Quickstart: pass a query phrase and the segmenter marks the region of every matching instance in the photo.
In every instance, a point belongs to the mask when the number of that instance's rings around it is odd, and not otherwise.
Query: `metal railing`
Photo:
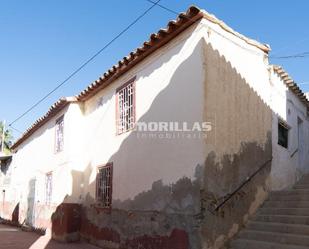
[[[290,156],[292,158],[298,151],[298,147]]]
[[[213,213],[215,213],[219,211],[228,201],[232,198],[245,186],[261,171],[272,161],[272,157],[266,161],[251,175],[247,177],[245,181],[240,184],[240,186],[235,189],[235,190],[228,194],[226,196],[223,200],[222,202],[217,205],[211,210],[207,209]]]

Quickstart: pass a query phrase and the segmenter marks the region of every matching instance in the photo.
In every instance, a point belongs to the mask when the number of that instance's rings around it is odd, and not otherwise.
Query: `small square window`
[[[284,148],[288,148],[288,135],[289,129],[288,125],[283,122],[284,121],[279,121],[278,124],[278,144],[284,147]]]
[[[114,164],[110,163],[106,165],[106,166],[98,168],[98,170],[96,178],[96,199],[99,203],[101,207],[106,208],[111,208],[112,200],[112,185],[113,169],[113,165]]]
[[[55,152],[57,153],[63,151],[64,143],[64,118],[63,116],[56,120],[55,131]]]
[[[45,181],[45,203],[46,205],[50,205],[52,202],[52,173],[50,172],[46,174]]]
[[[134,128],[135,122],[135,85],[134,80],[135,82],[135,77],[129,81],[125,84],[116,90],[116,116],[117,130],[117,134],[120,134],[130,130]]]

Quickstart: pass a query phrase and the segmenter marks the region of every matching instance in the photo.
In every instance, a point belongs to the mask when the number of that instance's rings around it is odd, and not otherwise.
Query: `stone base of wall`
[[[134,249],[138,248],[145,249],[151,249],[155,248],[166,249],[194,249],[199,248],[197,239],[198,231],[193,231],[193,224],[194,220],[191,216],[167,214],[161,212],[149,211],[136,211],[114,210],[108,211],[94,207],[83,207],[82,212],[83,210],[80,234],[82,238],[95,245],[109,249]]]
[[[134,249],[138,248],[145,249],[151,249],[155,248],[166,249],[188,249],[197,247],[190,247],[189,237],[188,233],[185,229],[176,227],[172,222],[180,222],[179,217],[171,217],[167,218],[157,212],[132,212],[120,210],[112,210],[108,211],[92,207],[83,207],[79,204],[67,203],[62,203],[56,210],[52,217],[52,238],[58,241],[65,242],[70,242],[82,239],[87,241],[92,244],[108,249]],[[186,225],[190,226],[188,221]]]
[[[61,203],[57,208],[55,212],[53,213],[52,218],[52,238],[58,241],[65,242],[69,242],[78,241],[80,238],[80,234],[81,210],[81,206],[80,204],[70,203]]]
[[[167,249],[189,249],[189,246],[188,235],[185,231],[177,229],[173,229],[170,235],[168,236],[150,236],[146,235],[139,237],[131,239],[126,240],[125,244],[126,246],[127,247],[123,249],[132,249],[137,248],[150,249],[154,248]]]
[[[92,244],[108,249],[137,249],[135,248],[148,249],[158,248],[163,249],[180,249],[199,248],[196,243],[196,240],[192,240],[192,236],[198,232],[192,230],[194,219],[190,216],[175,214],[168,214],[152,211],[140,211],[110,210],[108,211],[97,208],[95,206],[87,207],[74,203],[62,203],[57,208],[43,205],[35,207],[38,215],[33,222],[41,228],[51,228],[53,239],[62,242],[72,242],[81,240],[85,240]],[[19,206],[15,207],[7,202],[3,211],[6,215],[8,221],[17,221],[17,226],[24,210],[19,213]],[[51,216],[50,217],[51,210],[55,210]],[[193,248],[190,244],[194,244]]]

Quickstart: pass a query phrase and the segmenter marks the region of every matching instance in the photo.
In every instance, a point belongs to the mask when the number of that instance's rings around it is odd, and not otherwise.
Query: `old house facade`
[[[270,191],[290,188],[301,176],[308,172],[309,144],[308,102],[299,88],[281,67],[270,65],[268,59],[269,47],[239,34],[212,15],[191,6],[187,12],[179,15],[177,20],[169,22],[167,28],[151,35],[149,40],[109,70],[100,78],[75,97],[64,98],[55,103],[43,117],[34,123],[13,146],[14,153],[12,162],[1,176],[2,202],[1,217],[37,227],[50,227],[52,223],[55,239],[72,240],[82,238],[105,248],[153,248],[184,249],[219,248],[237,233],[241,227],[265,200]],[[71,217],[74,210],[79,214],[74,226],[60,229],[57,225],[65,215]],[[251,182],[241,187],[249,177]]]

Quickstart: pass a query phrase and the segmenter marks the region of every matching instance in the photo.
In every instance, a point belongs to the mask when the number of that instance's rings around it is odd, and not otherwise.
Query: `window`
[[[96,199],[102,207],[107,208],[111,208],[112,198],[112,173],[113,167],[112,163],[110,163],[103,167],[98,168],[98,170],[96,180]]]
[[[288,125],[284,123],[285,122],[279,120],[278,125],[278,144],[286,148],[288,148],[288,133],[289,129]]]
[[[135,86],[134,82],[135,78],[133,78],[125,84],[116,90],[116,110],[117,134],[120,134],[125,132],[134,128],[135,118]]]
[[[63,133],[64,129],[64,118],[63,116],[58,119],[57,119],[56,123],[55,132],[55,152],[57,153],[62,151],[63,150],[64,142],[64,137]]]
[[[45,201],[46,205],[50,205],[52,201],[52,173],[50,172],[46,174],[45,181]]]

